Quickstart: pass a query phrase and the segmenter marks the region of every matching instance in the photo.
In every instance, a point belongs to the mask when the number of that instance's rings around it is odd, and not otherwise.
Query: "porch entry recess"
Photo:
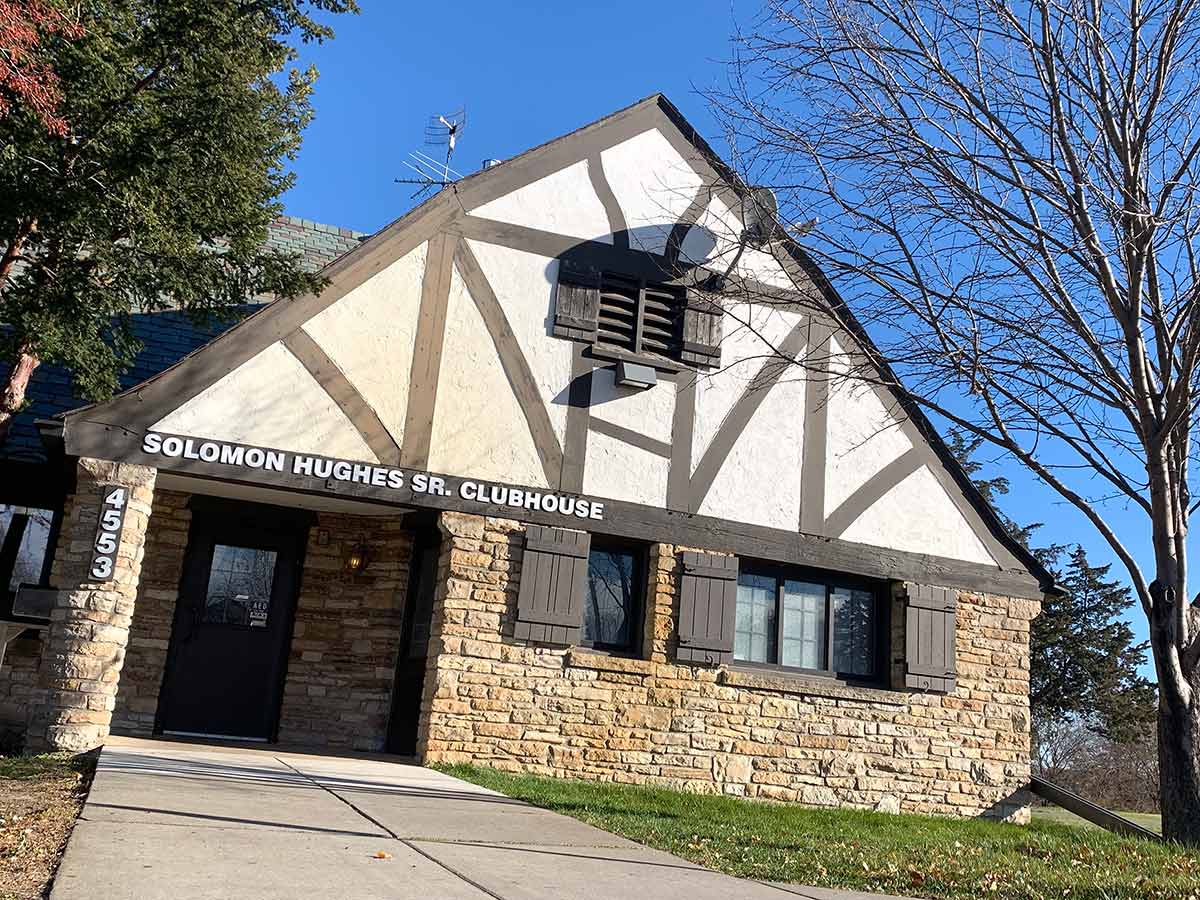
[[[290,510],[193,499],[193,515],[158,713],[158,731],[169,734],[267,741],[275,739],[306,538],[311,516]]]

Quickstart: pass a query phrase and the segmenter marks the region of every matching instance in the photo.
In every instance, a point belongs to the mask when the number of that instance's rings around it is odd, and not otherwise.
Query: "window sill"
[[[805,674],[755,670],[739,667],[725,667],[720,670],[717,683],[734,687],[774,691],[789,694],[817,696],[899,706],[906,706],[908,701],[904,694],[878,687],[856,686]]]
[[[567,665],[573,667],[601,671],[615,672],[625,674],[650,675],[654,673],[656,664],[648,660],[629,656],[617,655],[607,652],[586,648],[574,647],[567,653]]]

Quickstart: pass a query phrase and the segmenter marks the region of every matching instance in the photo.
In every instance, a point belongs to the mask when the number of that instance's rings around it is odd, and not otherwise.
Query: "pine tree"
[[[7,101],[0,132],[0,373],[0,442],[24,403],[26,386],[41,362],[68,367],[82,395],[104,400],[136,350],[129,315],[175,305],[201,318],[223,317],[258,295],[289,297],[320,288],[321,280],[301,270],[298,255],[263,249],[269,223],[282,210],[278,199],[294,182],[285,165],[299,149],[300,136],[312,113],[309,101],[317,72],[295,68],[296,44],[332,37],[326,17],[357,9],[353,0],[89,0],[71,6],[76,32],[38,32],[36,70],[54,75],[54,115],[65,127],[48,128],[38,104]]]
[[[1021,526],[997,510],[1006,527],[1048,568],[1065,592],[1062,596],[1047,595],[1031,630],[1031,712],[1035,733],[1043,732],[1052,725],[1067,722],[1118,743],[1130,740],[1155,721],[1156,687],[1138,672],[1146,662],[1147,643],[1136,643],[1126,615],[1135,603],[1129,586],[1107,578],[1111,565],[1091,566],[1082,545],[1031,547],[1033,535],[1043,526],[1039,523]],[[960,432],[952,431],[946,440],[949,448],[986,500],[993,505],[1010,490],[1006,477],[979,478],[985,464],[973,458],[981,439],[966,440]]]
[[[1050,566],[1065,594],[1045,597],[1041,614],[1034,622],[1031,637],[1031,707],[1035,723],[1072,718],[1091,731],[1118,743],[1130,740],[1155,720],[1156,688],[1138,672],[1146,662],[1147,643],[1137,643],[1126,617],[1134,602],[1130,588],[1108,577],[1111,565],[1091,566],[1082,545],[1058,556]]]

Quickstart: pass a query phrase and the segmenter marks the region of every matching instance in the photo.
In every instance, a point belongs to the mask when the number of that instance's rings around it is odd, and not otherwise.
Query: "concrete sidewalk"
[[[541,810],[434,771],[381,758],[297,754],[266,747],[253,749],[113,738],[101,753],[96,778],[57,875],[50,900],[249,900],[314,898],[456,900],[599,900],[645,896],[655,900],[864,898],[869,895],[744,881],[715,873],[552,812]]]

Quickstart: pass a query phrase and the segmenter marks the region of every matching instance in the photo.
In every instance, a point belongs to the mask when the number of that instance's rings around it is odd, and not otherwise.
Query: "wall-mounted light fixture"
[[[370,561],[368,548],[365,541],[360,541],[352,546],[346,558],[345,564],[345,568],[348,573],[352,575],[357,575],[363,573],[366,569]]]
[[[645,365],[632,363],[627,361],[619,361],[616,368],[616,383],[621,386],[630,387],[644,390],[655,386],[657,382],[657,373],[653,367]]]

